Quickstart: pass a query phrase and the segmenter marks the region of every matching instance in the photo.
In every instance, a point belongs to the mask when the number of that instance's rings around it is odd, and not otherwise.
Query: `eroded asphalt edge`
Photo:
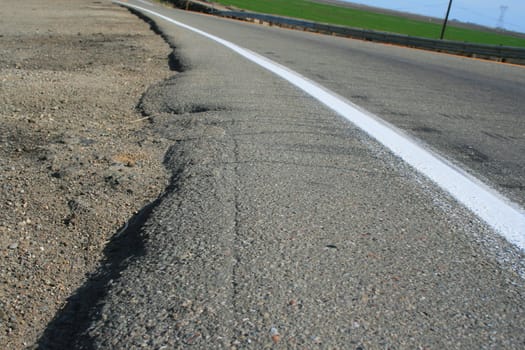
[[[116,3],[125,6],[154,15],[185,29],[195,32],[227,47],[256,64],[272,72],[299,88],[346,119],[377,140],[397,156],[422,173],[454,197],[497,231],[509,241],[525,252],[525,211],[518,205],[483,183],[479,180],[422,145],[420,141],[414,140],[397,128],[333,92],[290,69],[256,53],[239,46],[233,43],[145,8],[117,1]]]
[[[177,143],[166,156],[166,162],[175,174],[173,185],[153,210],[153,215],[140,230],[148,245],[146,251],[155,252],[156,258],[144,256],[133,262],[120,280],[115,281],[104,306],[92,315],[93,323],[78,347],[110,347],[148,344],[200,344],[206,348],[264,343],[270,341],[269,329],[278,327],[285,337],[292,333],[296,342],[324,340],[342,344],[340,337],[320,330],[316,335],[299,334],[286,319],[294,317],[268,306],[258,306],[256,319],[236,299],[251,299],[244,293],[242,274],[247,274],[250,258],[238,253],[249,246],[246,221],[255,226],[253,207],[257,205],[245,195],[246,183],[241,179],[257,177],[246,167],[257,168],[257,163],[278,164],[280,168],[292,166],[294,170],[283,175],[288,177],[303,167],[289,163],[291,150],[282,150],[287,159],[274,159],[245,138],[258,138],[250,132],[253,127],[242,127],[255,104],[246,108],[245,103],[227,103],[246,90],[242,86],[221,101],[215,101],[197,92],[230,88],[235,80],[227,77],[200,61],[198,49],[189,47],[186,35],[177,33],[178,42],[183,42],[171,62],[185,71],[173,79],[151,88],[142,101],[141,108],[159,124],[159,132]],[[359,157],[370,151],[370,140],[346,125],[338,133],[327,122],[322,129],[326,137],[337,138],[352,136],[358,140],[349,147],[359,156],[348,164],[359,164],[364,167],[353,172],[376,176],[386,169],[371,168]],[[291,134],[300,132],[308,136],[305,141],[319,131],[319,125],[297,116],[286,116],[286,110],[271,108],[279,116],[273,122],[296,120],[293,131],[282,125]],[[263,273],[263,277],[274,276],[275,281],[266,280],[261,286],[273,291],[283,302],[295,300],[279,294],[275,289],[287,285],[278,274],[286,269],[276,265]],[[306,107],[297,113],[316,118],[316,113],[327,113],[309,102],[306,97],[274,82],[296,99],[300,98]],[[348,321],[355,343],[367,343],[358,317]],[[323,167],[339,172],[344,168],[332,160]],[[278,176],[261,168],[258,176],[279,180]],[[300,305],[302,309],[327,316],[313,305]],[[276,130],[263,130],[260,134],[271,141]],[[344,251],[345,242],[324,245],[330,249],[334,246]],[[270,110],[256,110],[254,117],[259,119]],[[284,219],[272,229],[293,224]],[[446,222],[442,231],[449,231],[456,223]],[[431,205],[426,209],[443,220],[443,213],[435,213]],[[483,229],[474,222],[470,229],[482,233]],[[209,83],[208,78],[215,75],[222,83]],[[295,319],[298,328],[303,330],[310,327]],[[150,304],[154,299],[165,299],[159,306]],[[524,318],[519,316],[515,325],[519,330]],[[370,292],[361,290],[358,297],[364,299]],[[323,250],[317,258],[330,261]],[[320,328],[325,323],[323,319],[312,322]],[[330,146],[344,154],[350,149]],[[139,286],[139,280],[157,282]],[[375,229],[364,225],[368,236]],[[215,343],[201,344],[209,336]],[[283,238],[267,233],[278,242]],[[260,90],[273,91],[273,85]],[[479,254],[478,248],[467,245]],[[454,228],[460,235],[463,229]],[[269,218],[261,214],[263,222]],[[311,143],[310,150],[317,150]],[[309,222],[314,227],[319,223]],[[369,254],[374,252],[353,252]],[[281,314],[281,321],[275,314]],[[251,343],[244,343],[251,337]]]

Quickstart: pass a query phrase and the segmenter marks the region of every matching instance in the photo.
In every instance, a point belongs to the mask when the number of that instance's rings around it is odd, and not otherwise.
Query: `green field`
[[[397,16],[382,14],[332,5],[323,4],[305,0],[214,0],[224,5],[233,6],[251,11],[297,18],[324,23],[334,24],[352,27],[397,33],[413,36],[432,38],[439,38],[441,30],[441,25],[422,21],[413,20]],[[444,39],[466,42],[510,46],[525,47],[525,39],[488,32],[460,28],[448,25]]]

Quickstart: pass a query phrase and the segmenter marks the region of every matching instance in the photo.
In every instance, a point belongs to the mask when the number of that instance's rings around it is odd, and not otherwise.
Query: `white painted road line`
[[[525,211],[517,205],[474,177],[433,152],[427,149],[395,127],[337,94],[292,70],[256,53],[218,37],[185,24],[153,11],[134,5],[117,1],[113,2],[147,13],[208,38],[234,51],[240,55],[279,76],[307,93],[352,123],[382,144],[407,163],[434,182],[475,214],[510,242],[525,252]]]

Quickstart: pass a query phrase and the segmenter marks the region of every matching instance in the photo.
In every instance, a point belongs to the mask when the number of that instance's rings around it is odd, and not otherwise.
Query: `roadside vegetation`
[[[305,0],[214,0],[218,3],[251,11],[303,19],[318,22],[388,32],[435,39],[440,37],[441,25],[408,18],[400,16],[391,15],[321,3]],[[456,27],[448,24],[445,39],[450,40],[486,44],[509,46],[525,47],[525,39],[491,32]]]

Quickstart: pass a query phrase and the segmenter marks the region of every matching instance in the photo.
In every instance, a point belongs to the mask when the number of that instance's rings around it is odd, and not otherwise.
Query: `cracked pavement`
[[[79,349],[150,348],[162,349],[192,347],[201,349],[290,348],[364,349],[389,348],[517,348],[525,344],[524,282],[513,265],[521,266],[522,254],[493,233],[478,220],[372,140],[293,87],[212,42],[159,20],[155,23],[175,49],[171,61],[181,71],[173,77],[149,88],[139,106],[160,137],[173,143],[165,157],[165,165],[172,173],[171,185],[142,219],[109,245],[122,258],[107,262],[116,272],[100,287],[104,291],[89,311],[89,322],[73,334],[63,333],[59,323],[40,341],[43,348],[70,341]],[[498,245],[506,254],[506,261],[484,248],[487,240]]]

